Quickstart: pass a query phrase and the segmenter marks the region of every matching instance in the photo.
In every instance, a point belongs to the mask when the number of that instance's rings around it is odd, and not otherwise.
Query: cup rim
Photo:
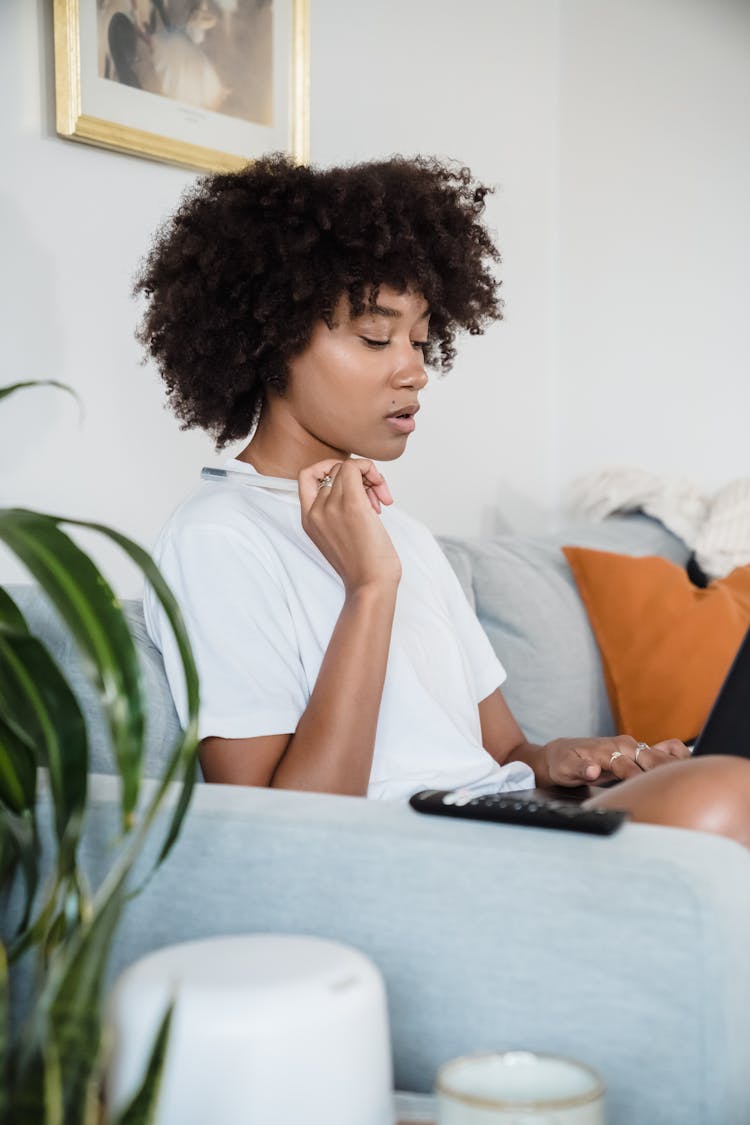
[[[462,1104],[481,1108],[519,1110],[558,1110],[576,1108],[589,1104],[603,1097],[607,1090],[599,1073],[591,1066],[577,1059],[555,1053],[516,1048],[512,1050],[496,1051],[482,1051],[458,1056],[447,1061],[438,1068],[435,1081],[436,1094],[447,1096]],[[451,1089],[447,1082],[446,1073],[455,1066],[459,1064],[484,1058],[502,1058],[519,1053],[532,1055],[540,1059],[554,1060],[569,1063],[588,1073],[594,1081],[594,1089],[585,1093],[566,1097],[531,1101],[527,1100],[519,1101],[508,1099],[498,1100]]]

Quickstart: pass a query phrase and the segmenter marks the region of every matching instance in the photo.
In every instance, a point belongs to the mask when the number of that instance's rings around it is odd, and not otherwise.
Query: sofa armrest
[[[388,991],[397,1086],[428,1091],[440,1061],[471,1050],[517,1047],[555,1051],[581,1058],[599,1069],[609,1088],[608,1121],[618,1123],[729,1125],[750,1120],[750,1092],[744,1080],[750,1064],[750,854],[729,840],[688,831],[630,824],[610,838],[419,816],[406,805],[323,795],[208,785],[199,787],[174,853],[128,910],[115,945],[111,974],[151,950],[167,944],[214,935],[262,931],[315,934],[348,943],[370,956],[384,974]],[[103,855],[116,829],[118,789],[114,777],[94,776],[82,860],[95,882],[103,874]]]

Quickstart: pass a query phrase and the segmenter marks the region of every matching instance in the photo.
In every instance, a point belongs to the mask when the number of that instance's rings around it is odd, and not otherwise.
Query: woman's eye
[[[387,340],[378,340],[364,337],[360,337],[365,344],[369,347],[376,348],[383,348],[388,345],[389,341]]]
[[[391,340],[380,340],[361,336],[360,338],[366,346],[376,349],[382,349],[388,346]],[[428,344],[428,340],[422,340],[420,341],[412,341],[412,347],[419,350],[424,350]]]

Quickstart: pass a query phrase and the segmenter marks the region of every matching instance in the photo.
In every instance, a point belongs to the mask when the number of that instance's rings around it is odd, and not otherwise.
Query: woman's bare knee
[[[592,798],[587,804],[594,806],[625,808],[634,821],[694,829],[727,836],[750,848],[750,762],[743,759],[724,756],[713,756],[685,761],[677,761],[629,780]]]

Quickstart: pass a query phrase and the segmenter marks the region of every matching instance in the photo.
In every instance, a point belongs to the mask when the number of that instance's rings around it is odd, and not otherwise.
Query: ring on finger
[[[649,750],[650,748],[649,744],[642,742],[638,742],[635,747],[634,762],[639,765],[639,757],[640,753],[644,750]]]
[[[330,488],[333,486],[333,479],[330,474],[326,473],[318,482],[318,489],[323,487]]]
[[[611,769],[613,762],[617,759],[623,757],[623,753],[619,750],[615,750],[612,754],[609,760],[609,768]]]

